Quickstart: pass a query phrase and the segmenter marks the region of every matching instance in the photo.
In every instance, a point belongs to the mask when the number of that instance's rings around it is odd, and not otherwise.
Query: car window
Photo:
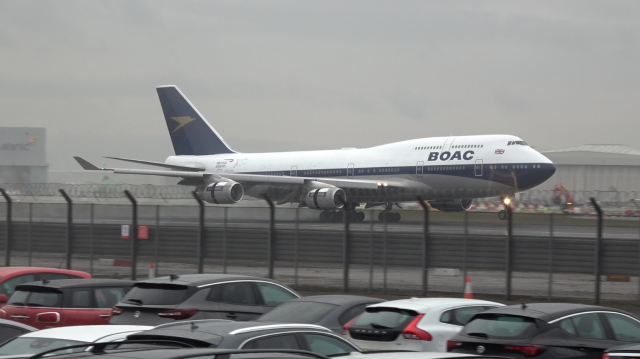
[[[266,306],[277,306],[281,304],[297,298],[294,294],[284,288],[270,283],[258,282],[257,285]]]
[[[265,322],[294,323],[311,324],[317,323],[321,319],[325,317],[332,310],[338,306],[326,303],[307,302],[301,301],[294,301],[285,303],[264,314],[258,321]]]
[[[55,291],[44,291],[40,292],[29,292],[25,305],[33,307],[54,307],[58,308],[61,307],[62,301],[62,293]],[[19,290],[13,295],[18,294]],[[10,302],[14,302],[11,299]]]
[[[365,327],[392,329],[397,328],[404,328],[410,321],[417,316],[417,312],[393,308],[376,308],[368,308],[363,314],[356,318],[350,328],[366,326]]]
[[[482,306],[473,306],[469,307],[458,308],[446,311],[441,316],[440,321],[444,323],[460,326],[465,326],[474,315],[483,312],[489,308]]]
[[[44,279],[50,280],[67,279],[76,279],[81,277],[66,275],[68,274],[56,273],[39,273],[36,275],[37,279],[36,280],[40,281]]]
[[[96,308],[111,308],[121,300],[127,292],[127,288],[117,287],[107,287],[103,288],[95,288],[94,291],[96,303]]]
[[[14,327],[1,325],[3,326],[0,326],[0,343],[4,342],[7,340],[23,334],[23,331]]]
[[[92,308],[92,303],[91,288],[75,288],[70,290],[69,289],[70,301],[66,307],[71,308]]]
[[[461,333],[464,334],[477,336],[482,333],[482,336],[517,339],[531,337],[536,329],[535,319],[527,317],[499,314],[479,314],[472,319],[463,329]]]
[[[303,335],[311,351],[317,353],[324,355],[348,354],[349,353],[358,351],[358,350],[344,341],[337,338],[325,335],[317,334],[303,334]]]
[[[572,320],[577,332],[577,335],[582,338],[591,339],[607,339],[607,336],[601,321],[597,313],[588,313],[574,316],[570,318]]]
[[[0,355],[13,355],[18,354],[22,355],[27,354],[37,354],[48,350],[76,345],[85,343],[84,342],[71,340],[46,338],[31,337],[27,338],[19,337],[0,346]],[[61,354],[83,351],[86,348],[73,348],[75,349],[62,350],[54,353]]]
[[[10,297],[15,291],[16,286],[24,283],[31,282],[35,281],[35,277],[33,273],[25,275],[18,276],[8,279],[2,283],[2,286],[0,286],[0,294],[5,294]]]
[[[245,344],[241,349],[302,349],[299,345],[296,338],[294,334],[287,334],[285,335],[277,335],[266,337],[258,338],[250,341]]]
[[[371,304],[373,303],[364,303],[362,304],[356,305],[348,309],[339,316],[338,320],[341,325],[344,325],[354,318],[362,313],[365,309],[367,305]]]
[[[567,318],[559,322],[560,328],[568,333],[572,335],[577,336],[577,332],[571,318]]]
[[[614,333],[616,340],[632,342],[640,342],[640,323],[633,319],[623,315],[610,313],[606,313],[605,315],[608,320],[611,327]]]
[[[258,301],[254,292],[251,282],[232,282],[212,286],[212,287],[206,299],[210,301],[227,303],[241,305],[257,305]]]
[[[174,284],[139,283],[137,283],[125,296],[122,300],[125,303],[134,303],[138,305],[173,305],[181,303],[189,296],[189,290],[187,286]]]

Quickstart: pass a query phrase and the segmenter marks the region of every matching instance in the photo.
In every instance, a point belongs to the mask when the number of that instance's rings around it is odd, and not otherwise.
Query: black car
[[[328,329],[320,326],[308,324],[290,324],[254,322],[237,322],[225,320],[196,320],[162,325],[153,329],[133,334],[127,337],[128,340],[151,340],[183,342],[194,347],[209,347],[231,349],[290,349],[305,350],[324,355],[335,355],[361,351],[356,345],[333,333]]]
[[[606,307],[579,304],[557,303],[538,303],[500,307],[476,314],[462,330],[447,343],[449,352],[506,356],[517,358],[533,357],[544,359],[568,358],[577,359],[600,359],[606,349],[630,342],[640,342],[640,319],[624,311]]]
[[[281,305],[257,319],[255,321],[262,322],[293,323],[314,324],[328,328],[337,334],[342,335],[344,325],[363,312],[368,305],[384,302],[385,300],[377,298],[351,295],[320,295],[298,298]]]
[[[633,359],[640,358],[640,344],[634,343],[636,344],[629,344],[611,348],[609,349],[603,354],[602,359]],[[640,342],[640,340],[637,341]]]
[[[27,333],[39,330],[34,327],[14,321],[2,319],[0,319],[0,344],[8,340],[26,333]]]
[[[226,319],[242,321],[253,320],[284,302],[301,297],[295,291],[273,280],[257,277],[238,275],[212,274],[192,274],[188,275],[175,275],[136,282],[134,286],[114,308],[110,324],[157,325],[182,320],[213,319]]]

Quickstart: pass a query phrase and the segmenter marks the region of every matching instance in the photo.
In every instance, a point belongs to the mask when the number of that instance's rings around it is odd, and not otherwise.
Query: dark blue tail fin
[[[214,129],[198,111],[181,92],[175,85],[157,87],[158,94],[175,152],[176,155],[207,155],[227,153],[234,153]]]

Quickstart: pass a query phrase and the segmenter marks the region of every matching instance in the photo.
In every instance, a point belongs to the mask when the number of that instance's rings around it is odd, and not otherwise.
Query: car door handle
[[[106,314],[102,314],[98,316],[102,318],[108,318],[112,316],[107,314]]]
[[[12,315],[9,317],[19,319],[30,319],[30,317],[29,316],[17,315]]]

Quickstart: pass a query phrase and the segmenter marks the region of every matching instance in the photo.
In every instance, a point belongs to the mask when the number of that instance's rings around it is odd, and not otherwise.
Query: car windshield
[[[41,338],[33,337],[18,337],[0,346],[0,355],[34,354],[58,348],[61,348],[86,343],[81,341],[68,340],[64,339]],[[75,348],[56,352],[56,354],[63,354],[83,351],[85,348]]]
[[[62,293],[55,291],[33,291],[21,289],[22,290],[16,290],[7,302],[10,305],[38,307],[60,307],[61,305]]]
[[[181,303],[186,299],[188,292],[188,287],[183,285],[163,284],[138,283],[128,292],[122,300],[125,303],[137,305],[175,305]]]
[[[337,306],[332,304],[312,302],[289,302],[281,305],[259,318],[259,321],[264,322],[281,322],[294,323],[313,324],[318,322]]]
[[[518,339],[531,337],[537,326],[534,318],[509,315],[491,314],[481,315],[477,316],[463,328],[461,334],[469,336],[478,336],[486,338],[495,337]]]
[[[387,329],[404,328],[411,320],[417,316],[416,312],[408,310],[392,308],[383,308],[376,307],[372,308],[368,308],[363,314],[356,318],[351,327],[359,326],[357,327],[365,327],[369,326],[374,329]]]

